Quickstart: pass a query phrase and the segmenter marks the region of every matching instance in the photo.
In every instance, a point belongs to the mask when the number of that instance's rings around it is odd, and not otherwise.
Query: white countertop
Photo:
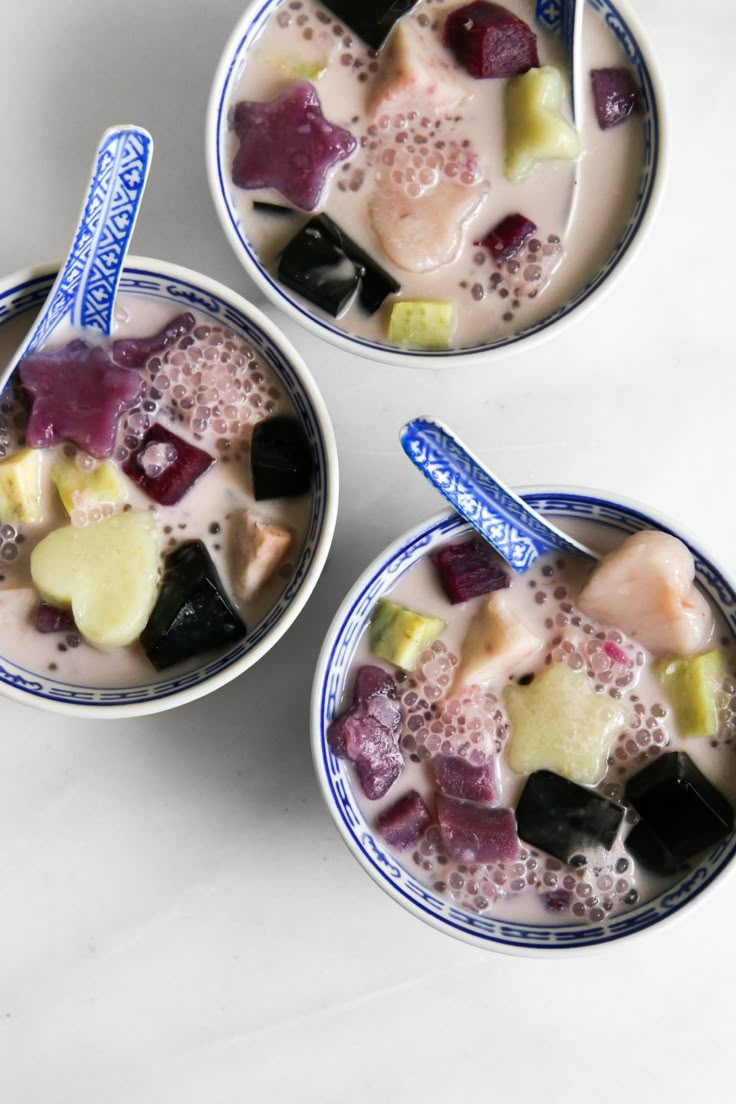
[[[454,373],[391,370],[333,351],[264,304],[240,269],[213,213],[202,158],[205,103],[215,62],[243,4],[236,0],[3,0],[0,45],[2,132],[0,274],[64,254],[96,141],[111,122],[140,122],[154,133],[157,154],[132,249],[200,269],[254,298],[297,343],[332,411],[341,457],[341,512],[329,564],[302,618],[258,667],[212,697],[158,717],[106,725],[62,720],[6,702],[0,703],[0,1098],[4,1104],[331,1104],[342,1100],[439,1101],[715,1101],[732,1081],[733,977],[728,964],[736,902],[733,877],[673,926],[593,956],[543,963],[473,950],[415,921],[379,890],[346,851],[320,799],[309,753],[308,702],[313,665],[326,627],[352,579],[388,541],[441,505],[398,450],[397,430],[412,414],[439,413],[511,484],[558,482],[595,486],[638,498],[681,520],[729,568],[736,570],[732,445],[736,410],[733,328],[736,279],[731,243],[736,155],[732,117],[736,24],[728,0],[639,0],[636,6],[659,51],[674,116],[671,176],[656,229],[626,278],[582,320],[538,351]]]

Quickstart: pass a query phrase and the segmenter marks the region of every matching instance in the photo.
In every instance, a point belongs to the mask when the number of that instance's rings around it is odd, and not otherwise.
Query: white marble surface
[[[0,1098],[4,1104],[247,1104],[355,1101],[538,1101],[715,1101],[732,1081],[732,981],[727,961],[736,900],[734,878],[672,928],[591,957],[544,963],[479,952],[432,931],[403,912],[363,874],[341,843],[317,793],[308,746],[307,706],[313,664],[327,624],[353,577],[388,540],[437,508],[437,500],[398,451],[396,430],[411,414],[439,412],[513,485],[550,481],[596,486],[640,498],[679,518],[732,570],[736,570],[731,450],[736,399],[732,330],[736,283],[727,240],[734,229],[733,58],[736,28],[728,0],[638,0],[636,7],[655,41],[669,88],[674,123],[671,178],[657,227],[626,280],[586,318],[539,351],[455,373],[392,371],[340,354],[278,317],[307,358],[333,414],[342,461],[342,505],[333,552],[321,583],[299,623],[257,668],[210,699],[154,719],[104,725],[60,720],[5,702],[0,705]],[[112,121],[139,121],[156,136],[155,161],[134,250],[184,263],[251,293],[212,212],[202,159],[204,110],[212,69],[241,7],[240,0],[3,0],[0,45],[2,128],[0,273],[63,254],[97,138]]]

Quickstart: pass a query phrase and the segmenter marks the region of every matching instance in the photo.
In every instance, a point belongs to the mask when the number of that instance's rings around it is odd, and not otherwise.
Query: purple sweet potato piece
[[[192,329],[196,322],[193,314],[186,312],[175,317],[157,333],[147,338],[123,338],[113,341],[111,348],[112,359],[118,364],[127,368],[142,368],[150,356],[164,351]]]
[[[619,124],[640,108],[640,91],[633,74],[630,69],[622,67],[591,69],[591,81],[596,114],[601,129],[608,129]]]
[[[485,804],[494,804],[498,798],[497,774],[495,760],[491,759],[480,765],[475,765],[460,756],[440,754],[432,758],[430,766],[434,781],[439,791],[448,796]]]
[[[567,910],[572,903],[573,897],[572,891],[563,888],[559,888],[543,893],[542,898],[545,906],[549,911],[556,912],[562,912]]]
[[[445,546],[430,555],[439,573],[441,583],[451,603],[455,604],[510,586],[510,577],[492,557],[491,549],[482,541],[474,538],[470,540]]]
[[[37,631],[43,634],[74,631],[76,627],[73,617],[69,611],[51,605],[42,601],[37,606],[34,617],[34,624]]]
[[[385,795],[402,772],[404,765],[403,757],[394,734],[371,715],[364,712],[365,707],[359,706],[350,716],[345,725],[344,734],[346,756],[355,764],[363,790],[368,798],[377,799]]]
[[[450,12],[445,22],[442,41],[471,76],[478,78],[493,78],[512,77],[539,66],[536,36],[527,23],[502,6],[485,0],[475,1]]]
[[[323,114],[320,99],[313,85],[306,81],[296,81],[269,102],[243,101],[236,104],[232,116],[232,124],[239,142],[232,166],[233,181],[236,186],[247,189],[273,187],[294,205],[305,210],[313,210],[319,204],[330,168],[352,154],[357,142],[349,131],[328,121]]]
[[[142,382],[140,374],[114,364],[101,346],[90,346],[84,339],[76,339],[62,348],[32,353],[22,359],[18,368],[21,384],[31,400],[31,410],[26,432],[27,444],[33,448],[44,448],[69,441],[96,458],[105,458],[114,451],[118,421],[122,413],[133,405],[140,395]]]
[[[372,665],[363,665],[356,673],[353,692],[353,702],[356,704],[368,701],[371,697],[382,696],[396,699],[396,685],[394,679],[382,668]]]
[[[479,862],[512,861],[518,857],[519,843],[513,811],[503,808],[490,808],[443,795],[437,794],[437,812],[442,843],[449,859],[459,862]]]
[[[193,485],[211,466],[215,461],[213,457],[156,422],[146,433],[138,450],[122,465],[126,475],[157,503],[168,506],[178,503]],[[148,462],[152,456],[161,462],[153,465]]]
[[[393,847],[398,850],[406,850],[415,846],[432,822],[432,817],[424,801],[417,791],[411,790],[387,809],[377,818],[375,826],[377,832]]]
[[[505,262],[515,255],[537,229],[537,225],[521,214],[516,213],[507,216],[496,225],[481,239],[476,240],[473,244],[487,248],[493,259],[500,264]]]

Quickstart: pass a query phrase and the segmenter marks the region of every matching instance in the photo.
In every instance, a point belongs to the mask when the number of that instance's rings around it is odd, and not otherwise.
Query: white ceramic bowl
[[[471,348],[430,351],[413,351],[347,334],[340,326],[282,285],[262,264],[238,215],[237,190],[231,182],[231,142],[228,120],[229,109],[250,49],[275,9],[289,0],[253,0],[246,7],[223,52],[214,77],[207,113],[205,153],[211,192],[220,222],[242,266],[269,299],[311,332],[342,349],[389,365],[426,366],[460,366],[475,362],[480,357],[531,347],[580,316],[593,302],[597,302],[630,263],[649,230],[660,199],[666,168],[666,139],[668,131],[665,101],[659,71],[650,45],[628,0],[587,0],[594,17],[604,20],[610,33],[620,41],[642,88],[645,144],[641,183],[634,209],[610,257],[600,271],[567,302],[525,330]]]
[[[427,520],[398,539],[375,559],[353,586],[331,624],[317,665],[312,698],[312,748],[316,771],[326,804],[349,850],[375,882],[413,915],[441,931],[478,947],[527,956],[548,957],[605,946],[670,921],[702,896],[732,863],[736,849],[736,833],[720,844],[663,892],[599,923],[517,923],[467,911],[425,887],[394,853],[389,853],[364,816],[353,789],[353,778],[349,764],[333,755],[325,739],[329,724],[336,714],[355,650],[378,599],[392,590],[399,578],[418,561],[446,540],[473,532],[469,524],[450,510]],[[667,519],[630,500],[609,499],[605,493],[575,488],[554,487],[519,491],[531,505],[564,529],[566,521],[587,520],[602,524],[622,537],[647,527],[672,533],[687,543],[695,558],[697,581],[736,636],[736,591],[734,582],[684,533]]]
[[[219,688],[254,665],[288,629],[304,607],[322,571],[334,534],[338,497],[338,461],[333,429],[326,407],[308,369],[294,347],[262,312],[224,285],[178,265],[140,257],[129,257],[119,286],[122,293],[171,303],[173,312],[191,308],[216,321],[222,322],[254,344],[276,375],[288,395],[305,430],[315,458],[312,504],[305,542],[291,579],[268,614],[258,623],[250,626],[246,639],[223,654],[206,656],[199,666],[183,675],[153,674],[150,683],[108,689],[67,683],[19,666],[6,656],[0,640],[0,694],[22,703],[64,714],[109,719],[154,713],[190,702]],[[43,304],[59,265],[49,264],[18,272],[0,281],[0,325]]]

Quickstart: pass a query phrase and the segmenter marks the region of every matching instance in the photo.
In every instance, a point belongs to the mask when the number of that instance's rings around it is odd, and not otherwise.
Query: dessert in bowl
[[[668,920],[698,898],[731,863],[736,846],[733,830],[736,679],[736,594],[729,578],[679,530],[644,507],[581,490],[551,488],[523,494],[526,501],[558,526],[605,556],[594,570],[587,559],[569,553],[545,555],[523,574],[513,574],[456,513],[443,513],[404,535],[371,565],[348,594],[327,636],[315,676],[312,725],[314,761],[325,800],[349,849],[378,884],[418,918],[474,945],[512,953],[548,955],[615,942]]]
[[[0,693],[29,704],[84,715],[127,716],[170,708],[210,692],[250,667],[280,638],[304,606],[325,562],[336,520],[338,468],[333,430],[321,397],[300,356],[267,318],[231,290],[188,269],[142,258],[130,258],[121,280],[111,338],[57,330],[52,342],[22,359],[0,402]],[[6,277],[0,286],[0,356],[9,359],[54,280],[52,265]]]
[[[226,48],[214,82],[208,116],[207,154],[211,188],[219,217],[245,268],[271,299],[315,333],[344,348],[389,363],[463,363],[470,356],[529,342],[578,312],[629,260],[654,211],[663,175],[661,97],[650,52],[624,4],[587,4],[583,26],[583,94],[573,126],[567,88],[566,59],[559,33],[544,23],[554,7],[524,1],[457,3],[350,4],[337,0],[285,0],[249,6]]]

